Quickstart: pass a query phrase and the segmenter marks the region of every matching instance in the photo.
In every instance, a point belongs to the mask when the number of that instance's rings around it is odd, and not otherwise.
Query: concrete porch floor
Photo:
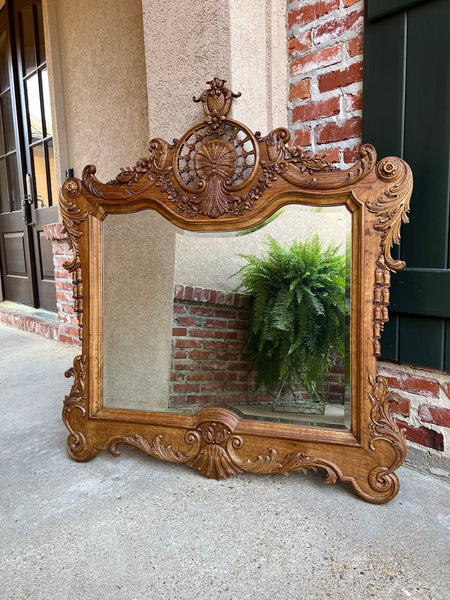
[[[72,384],[62,375],[70,366],[76,349],[0,324],[0,389],[2,450],[0,456],[1,509],[0,516],[0,596],[1,600],[118,599],[160,600],[329,599],[382,599],[447,600],[450,596],[449,485],[445,481],[425,476],[403,466],[398,472],[401,485],[399,495],[387,505],[374,506],[361,501],[347,485],[323,486],[320,474],[296,475],[289,477],[243,475],[220,482],[205,479],[192,469],[149,460],[141,453],[124,452],[118,459],[104,452],[87,464],[71,462],[65,451],[66,431],[60,419],[62,400]]]

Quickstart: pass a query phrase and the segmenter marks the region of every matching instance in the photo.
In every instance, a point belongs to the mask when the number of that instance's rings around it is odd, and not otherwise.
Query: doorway
[[[42,226],[58,221],[57,194],[54,163],[53,135],[41,0],[6,0],[0,11],[0,255],[1,280],[0,300],[7,300],[56,312],[56,295],[51,241],[46,239]]]

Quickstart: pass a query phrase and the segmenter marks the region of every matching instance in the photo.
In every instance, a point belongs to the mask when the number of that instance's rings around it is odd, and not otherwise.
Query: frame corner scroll
[[[392,258],[392,247],[399,242],[401,224],[408,222],[409,201],[412,191],[412,175],[406,162],[392,156],[377,162],[376,150],[367,143],[360,148],[358,162],[346,170],[338,170],[323,157],[289,146],[290,134],[286,128],[278,128],[264,136],[227,116],[233,100],[241,96],[225,87],[226,81],[216,77],[195,101],[203,104],[204,118],[171,144],[159,138],[150,141],[148,157],[138,160],[134,167],[122,168],[116,178],[105,184],[97,179],[95,166],[87,165],[81,179],[66,179],[60,194],[61,216],[74,257],[63,266],[72,273],[75,310],[78,317],[82,351],[65,375],[74,378],[71,390],[65,399],[62,418],[69,432],[66,449],[75,461],[87,461],[103,449],[118,457],[122,444],[138,449],[150,457],[191,467],[207,477],[219,479],[243,473],[288,475],[293,472],[323,471],[325,483],[350,482],[361,497],[373,503],[387,502],[396,495],[399,486],[395,471],[405,459],[405,435],[391,414],[391,403],[396,401],[384,378],[377,376],[375,357],[380,355],[380,336],[388,317],[390,274],[404,267],[403,261]],[[187,230],[208,232],[247,229],[258,225],[288,203],[325,207],[346,205],[351,208],[354,227],[355,283],[352,287],[352,432],[241,420],[232,412],[219,408],[204,409],[194,414],[154,413],[102,407],[101,335],[94,325],[102,319],[99,232],[94,219],[152,209],[172,223]],[[364,298],[372,298],[368,315]]]
[[[381,193],[377,196],[376,200],[367,202],[367,209],[375,215],[374,229],[381,234],[380,249],[376,260],[375,279],[373,296],[374,300],[373,336],[374,356],[379,358],[381,354],[380,338],[385,324],[389,319],[388,308],[389,304],[391,272],[395,272],[405,267],[405,261],[393,258],[391,253],[395,244],[399,244],[401,225],[409,222],[408,215],[413,184],[413,180],[410,168],[404,161],[396,157],[387,157],[379,162],[376,167],[376,173],[378,178],[384,185]]]

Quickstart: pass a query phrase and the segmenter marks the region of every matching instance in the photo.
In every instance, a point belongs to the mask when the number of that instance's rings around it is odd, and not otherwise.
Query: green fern
[[[246,262],[235,275],[240,277],[241,283],[237,289],[249,295],[252,299],[250,315],[249,333],[245,349],[251,356],[251,370],[256,372],[256,387],[264,385],[268,391],[279,393],[297,384],[303,385],[312,398],[321,400],[318,390],[321,385],[325,372],[331,367],[338,352],[345,354],[345,256],[338,254],[339,246],[331,245],[324,251],[318,234],[304,242],[296,240],[289,246],[283,246],[270,236],[266,238],[267,251],[260,256],[239,254]]]

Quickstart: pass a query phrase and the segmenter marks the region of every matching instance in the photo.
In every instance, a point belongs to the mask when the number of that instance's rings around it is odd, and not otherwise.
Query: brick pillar
[[[73,253],[69,247],[67,235],[63,231],[63,227],[59,222],[43,226],[44,233],[47,239],[52,241],[57,310],[59,326],[59,340],[65,343],[78,346],[81,346],[78,336],[78,321],[74,312],[73,301],[73,292],[72,277],[70,273],[63,268],[63,264],[73,258]]]

